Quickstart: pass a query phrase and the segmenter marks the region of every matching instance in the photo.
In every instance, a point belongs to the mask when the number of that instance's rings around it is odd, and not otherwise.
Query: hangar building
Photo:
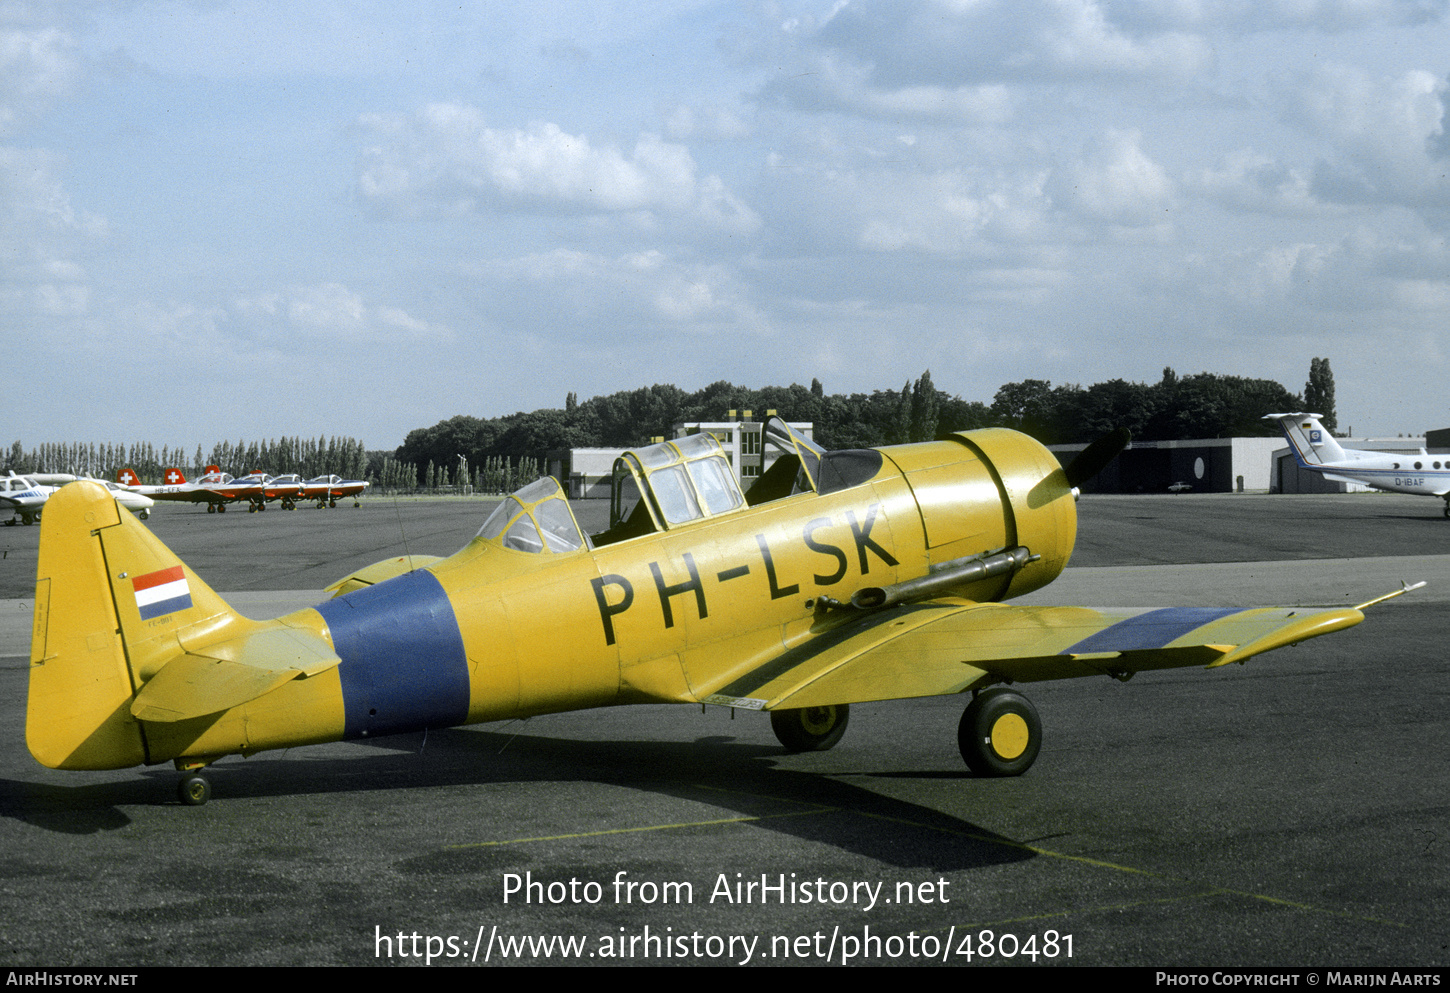
[[[1083,492],[1114,493],[1143,493],[1164,492],[1176,484],[1184,484],[1194,492],[1226,492],[1269,489],[1272,457],[1275,450],[1286,447],[1282,437],[1239,437],[1172,441],[1135,441],[1095,478],[1081,487]],[[1087,444],[1049,446],[1063,464],[1068,464]]]

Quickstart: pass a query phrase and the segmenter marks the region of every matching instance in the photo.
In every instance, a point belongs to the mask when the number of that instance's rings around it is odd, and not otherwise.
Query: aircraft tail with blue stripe
[[[1343,462],[1353,457],[1340,446],[1330,431],[1324,428],[1320,420],[1322,414],[1297,412],[1265,415],[1263,420],[1277,421],[1294,451],[1298,462],[1308,468],[1316,468],[1326,464]]]

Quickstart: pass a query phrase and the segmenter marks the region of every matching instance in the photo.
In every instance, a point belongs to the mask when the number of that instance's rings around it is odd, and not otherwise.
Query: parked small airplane
[[[28,526],[41,519],[43,509],[49,498],[61,485],[75,480],[76,476],[68,474],[36,474],[18,475],[12,471],[6,476],[0,478],[0,511],[9,509],[14,515],[4,523],[10,527],[18,522]]]
[[[96,482],[108,489],[119,505],[134,513],[142,520],[148,519],[155,501],[140,492],[134,487],[112,481],[97,479],[87,476],[88,480]]]
[[[1358,624],[1362,608],[1104,610],[1002,603],[1049,584],[1066,566],[1076,535],[1075,490],[1126,445],[1126,431],[1090,446],[1065,470],[1036,440],[1004,429],[964,432],[930,443],[828,453],[775,417],[765,424],[767,470],[743,493],[717,440],[703,433],[626,452],[614,463],[611,527],[588,537],[554,478],[537,479],[501,502],[463,549],[443,560],[391,559],[333,584],[340,596],[275,620],[256,622],[239,615],[99,486],[77,483],[54,496],[41,531],[27,716],[27,745],[42,765],[65,769],[108,769],[170,761],[184,773],[179,794],[185,803],[205,803],[211,786],[197,771],[226,755],[628,703],[692,703],[770,712],[774,734],[792,752],[828,749],[843,736],[851,703],[949,694],[970,695],[956,735],[964,760],[978,775],[1021,775],[1037,758],[1042,731],[1037,711],[1010,683],[1087,676],[1127,679],[1139,671],[1182,666],[1220,666]]]
[[[358,480],[348,480],[334,474],[315,477],[304,484],[302,499],[316,500],[318,510],[327,507],[335,507],[338,498],[354,497],[354,507],[360,507],[360,496],[369,486],[369,482]]]
[[[1319,413],[1298,413],[1268,414],[1262,419],[1276,421],[1284,432],[1300,466],[1333,480],[1363,484],[1381,490],[1442,497],[1445,501],[1444,515],[1450,519],[1450,456],[1419,454],[1389,453],[1342,448],[1330,432],[1322,426]]]
[[[268,478],[264,490],[264,496],[268,501],[279,500],[283,510],[295,510],[297,500],[303,499],[306,485],[299,474],[286,474]]]
[[[241,483],[215,466],[208,466],[205,473],[195,481],[188,481],[180,468],[166,468],[163,473],[164,483],[159,485],[142,484],[133,469],[123,468],[118,473],[118,482],[156,501],[206,503],[208,513],[225,512],[227,504],[250,498],[252,494],[260,492],[260,487],[249,483]]]

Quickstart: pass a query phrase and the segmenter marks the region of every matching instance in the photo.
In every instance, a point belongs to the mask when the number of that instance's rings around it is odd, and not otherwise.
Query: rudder
[[[73,769],[120,769],[149,761],[143,728],[129,710],[137,689],[169,660],[184,652],[182,634],[220,635],[230,627],[253,624],[236,613],[97,483],[82,481],[65,486],[48,500],[40,537],[27,710],[27,744],[33,756],[47,767]]]
[[[1300,413],[1267,414],[1263,419],[1277,421],[1294,450],[1301,464],[1312,467],[1322,465],[1327,462],[1344,462],[1348,457],[1331,433],[1320,424],[1319,414],[1298,412]]]

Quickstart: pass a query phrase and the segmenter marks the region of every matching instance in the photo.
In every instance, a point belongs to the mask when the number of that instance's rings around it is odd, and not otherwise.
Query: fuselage
[[[862,586],[884,586],[927,574],[932,565],[1021,544],[1042,557],[1021,570],[953,591],[972,600],[1002,600],[1034,590],[1056,578],[1071,554],[1076,524],[1074,502],[1053,456],[1028,438],[1003,432],[978,451],[952,441],[887,449],[880,470],[867,482],[824,495],[809,491],[608,545],[558,554],[522,552],[481,536],[447,559],[282,618],[276,624],[326,637],[342,661],[331,671],[293,681],[243,705],[205,719],[145,725],[145,761],[217,755],[626,703],[748,700],[788,651],[851,621],[849,615],[821,610],[821,597],[845,599]],[[161,648],[178,640],[162,617],[149,635]],[[145,665],[145,651],[132,649],[133,665]]]
[[[1450,493],[1450,457],[1423,453],[1417,454],[1386,453],[1344,448],[1321,423],[1316,413],[1269,414],[1264,419],[1279,422],[1300,467],[1329,477],[1359,483],[1381,490],[1422,495],[1445,496]]]

